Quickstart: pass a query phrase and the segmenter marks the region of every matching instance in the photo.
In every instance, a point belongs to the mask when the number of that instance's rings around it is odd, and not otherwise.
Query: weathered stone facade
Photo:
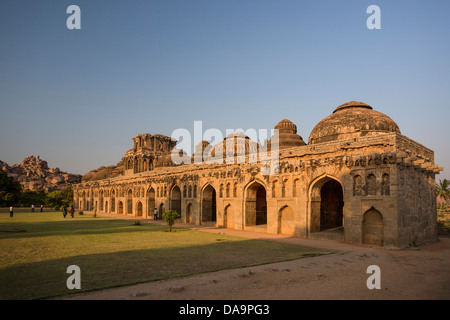
[[[139,135],[134,138],[134,146],[118,164],[122,169],[121,174],[85,181],[74,187],[74,202],[78,210],[91,210],[95,205],[99,212],[152,218],[155,206],[160,214],[165,210],[173,209],[181,213],[181,221],[193,224],[207,224],[241,230],[253,230],[277,234],[287,234],[299,237],[333,237],[349,243],[401,247],[433,241],[437,236],[435,175],[443,169],[434,164],[434,152],[403,135],[393,120],[364,103],[353,101],[340,106],[313,129],[307,145],[297,133],[296,125],[285,119],[274,127],[278,129],[279,147],[279,168],[276,174],[263,174],[264,164],[250,161],[218,164],[198,163],[174,165],[170,155],[177,142],[161,135]],[[226,140],[240,135],[233,135],[211,149],[206,141],[198,145],[193,158],[206,149],[211,156],[216,152],[226,153]],[[243,147],[247,161],[260,146],[246,137]]]

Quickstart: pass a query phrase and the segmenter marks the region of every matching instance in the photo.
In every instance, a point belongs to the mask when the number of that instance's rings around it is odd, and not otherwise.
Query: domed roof
[[[369,105],[365,103],[356,101],[352,101],[341,105],[334,110],[332,114],[318,123],[312,131],[309,138],[308,143],[311,144],[331,141],[340,140],[369,135],[373,135],[394,132],[400,133],[399,127],[391,118],[384,114],[375,110]]]
[[[217,155],[222,153],[224,160],[228,154],[228,156],[243,156],[247,155],[251,153],[256,153],[258,150],[258,144],[249,138],[248,136],[241,132],[233,132],[226,136],[224,140],[215,145],[210,151],[210,156],[214,157]]]
[[[275,125],[274,129],[278,129],[280,131],[278,132],[289,133],[296,133],[297,131],[297,127],[294,123],[287,119],[283,119],[276,125]]]
[[[269,150],[272,144],[272,143],[275,136],[279,136],[278,137],[279,150],[287,148],[299,146],[306,145],[301,136],[297,134],[297,126],[288,119],[284,119],[278,123],[274,128],[278,130],[278,134],[276,134],[271,138],[268,145]]]

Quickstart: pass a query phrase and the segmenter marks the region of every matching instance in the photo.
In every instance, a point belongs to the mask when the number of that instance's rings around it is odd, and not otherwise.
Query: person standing
[[[13,217],[13,206],[10,206],[10,210],[9,208],[10,212],[10,217]]]
[[[156,207],[155,206],[154,213],[154,220],[157,220],[158,211]]]
[[[73,205],[70,209],[70,213],[72,218],[74,218],[74,210],[75,212]]]
[[[31,212],[34,212],[35,207],[33,203],[31,207]]]
[[[64,206],[63,211],[63,215],[65,219],[68,211],[66,206]]]
[[[40,208],[40,212],[43,212],[43,205],[41,204]]]

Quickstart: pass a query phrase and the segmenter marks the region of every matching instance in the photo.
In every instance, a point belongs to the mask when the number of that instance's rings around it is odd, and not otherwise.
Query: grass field
[[[0,209],[0,299],[42,299],[107,288],[190,275],[232,268],[244,267],[294,259],[303,257],[331,253],[325,250],[262,240],[256,240],[177,228],[169,234],[167,226],[145,223],[135,226],[134,221],[75,214],[75,218],[68,217],[64,218],[60,212],[31,213],[29,209],[15,209],[14,217],[10,218],[8,209]],[[69,265],[78,265],[81,270],[81,290],[69,290],[66,286],[67,278],[71,275],[66,272]]]

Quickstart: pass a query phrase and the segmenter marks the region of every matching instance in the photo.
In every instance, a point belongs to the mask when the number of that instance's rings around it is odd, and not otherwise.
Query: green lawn
[[[42,299],[107,288],[190,275],[232,268],[244,267],[294,259],[303,257],[331,253],[325,250],[267,241],[249,239],[178,228],[169,234],[167,226],[145,223],[139,226],[134,225],[134,221],[75,214],[73,220],[69,215],[65,219],[60,212],[31,213],[29,209],[15,209],[14,217],[10,218],[8,209],[0,209],[0,299]],[[70,275],[66,271],[69,265],[78,265],[81,270],[81,290],[69,290],[66,286],[66,280]]]

